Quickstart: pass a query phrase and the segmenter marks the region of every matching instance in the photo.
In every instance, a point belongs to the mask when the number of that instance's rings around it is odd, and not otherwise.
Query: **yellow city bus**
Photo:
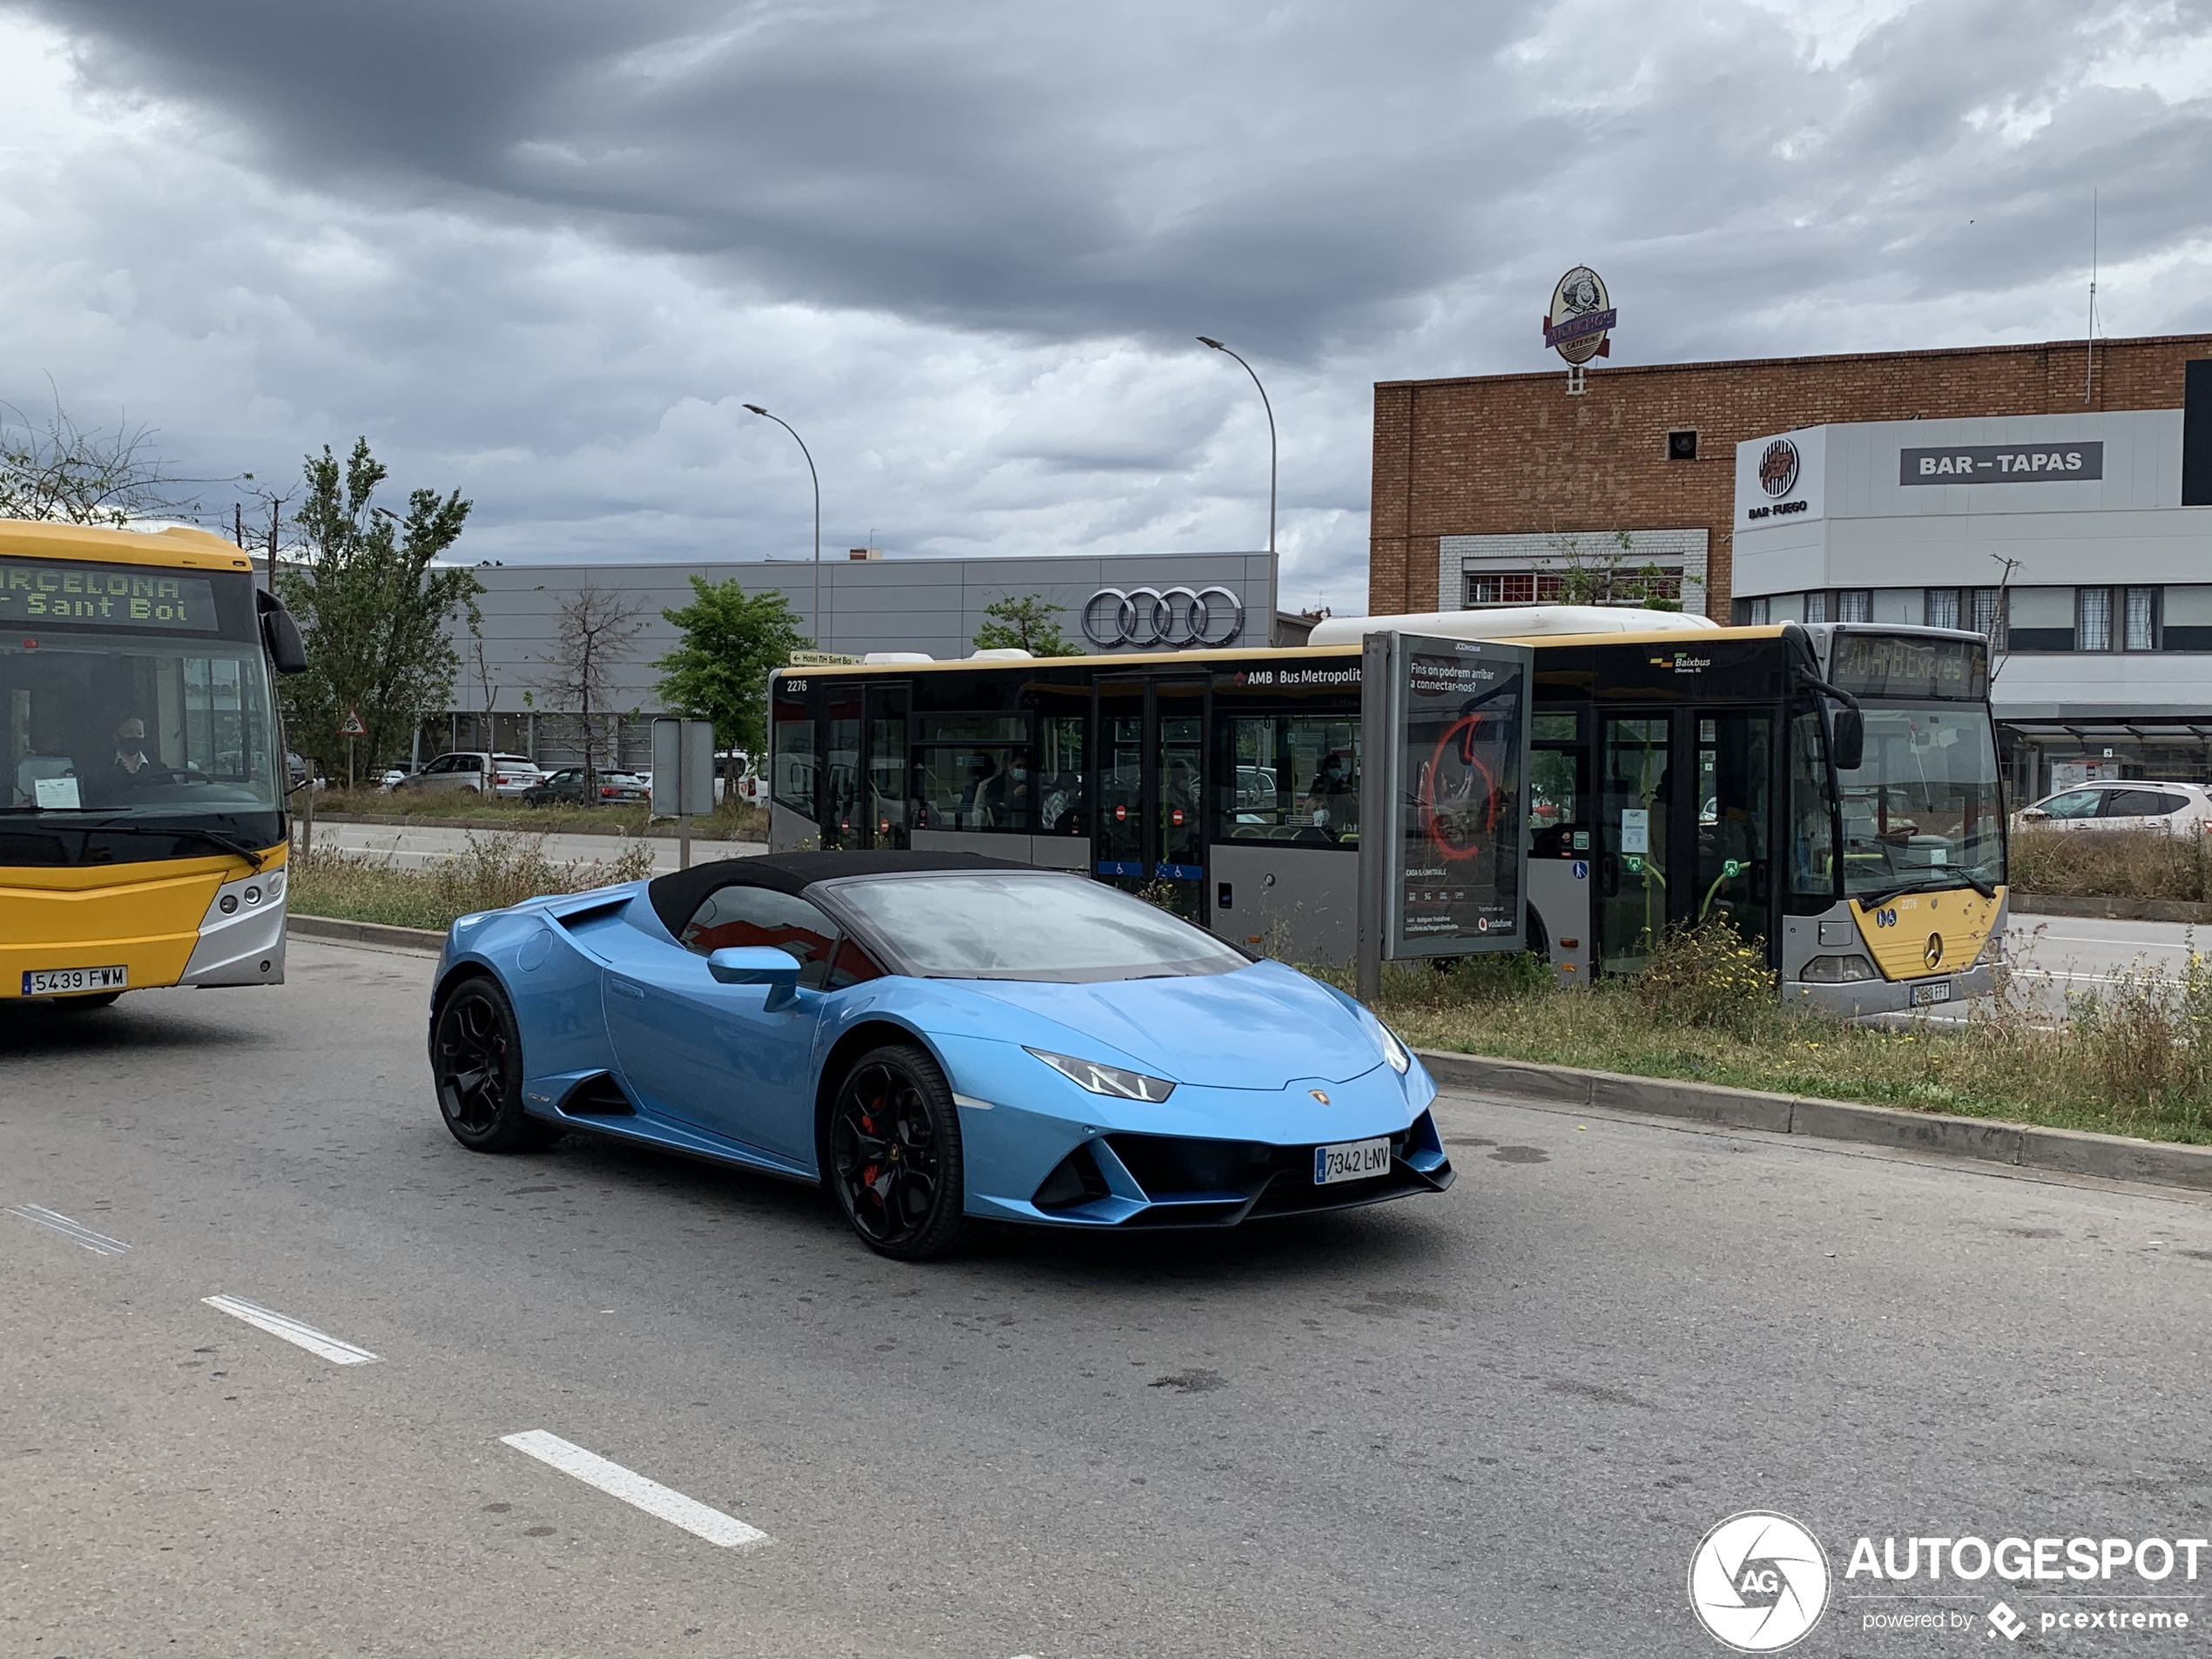
[[[129,989],[175,985],[223,986],[281,983],[284,969],[287,824],[284,753],[270,674],[305,667],[297,629],[278,602],[258,587],[249,557],[219,536],[182,528],[145,533],[30,522],[0,522],[0,730],[6,738],[0,798],[0,998],[51,998],[73,1009],[105,1006]]]

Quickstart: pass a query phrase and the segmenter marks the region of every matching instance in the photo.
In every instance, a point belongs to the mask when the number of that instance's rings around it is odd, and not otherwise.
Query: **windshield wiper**
[[[198,826],[164,826],[159,825],[115,820],[105,820],[89,825],[63,826],[81,829],[88,835],[94,832],[134,834],[158,834],[199,839],[246,860],[253,873],[259,873],[266,861],[266,855],[223,833]]]
[[[1970,887],[1986,899],[1994,899],[1997,892],[1994,886],[1961,869],[1947,870],[1946,880],[1904,884],[1871,896],[1849,895],[1857,899],[1862,909],[1877,909],[1907,894],[1941,890],[1952,885],[1954,880]]]

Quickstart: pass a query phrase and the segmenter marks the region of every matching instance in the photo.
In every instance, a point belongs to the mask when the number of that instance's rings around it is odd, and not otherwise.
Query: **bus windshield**
[[[1986,708],[1966,703],[1864,703],[1864,762],[1856,771],[1839,772],[1846,895],[1867,903],[1906,890],[1970,885],[1990,890],[2004,880],[2004,840],[1993,734]]]
[[[0,637],[0,722],[5,722],[5,791],[0,809],[14,819],[78,825],[274,813],[281,801],[275,729],[263,655],[257,642],[56,631]]]

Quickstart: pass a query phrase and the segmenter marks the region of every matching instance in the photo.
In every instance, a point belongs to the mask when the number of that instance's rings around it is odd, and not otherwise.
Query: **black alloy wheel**
[[[956,1109],[942,1074],[927,1052],[909,1045],[890,1045],[862,1055],[839,1086],[827,1129],[829,1182],[850,1224],[872,1250],[897,1259],[921,1260],[941,1255],[952,1247],[963,1226],[964,1185],[962,1156]]]
[[[543,1143],[550,1136],[528,1118],[523,1107],[523,1050],[512,1009],[498,985],[487,976],[469,978],[449,994],[439,1014],[433,1044],[434,1080],[442,1115],[450,1131],[463,1146],[482,1152],[509,1152]]]

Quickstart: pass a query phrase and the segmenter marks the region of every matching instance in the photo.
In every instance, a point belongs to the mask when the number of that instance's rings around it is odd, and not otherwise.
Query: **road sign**
[[[350,707],[338,729],[339,734],[349,737],[366,736],[366,727],[357,710]]]
[[[652,815],[659,818],[711,814],[714,809],[714,728],[711,720],[659,718],[653,721]]]

